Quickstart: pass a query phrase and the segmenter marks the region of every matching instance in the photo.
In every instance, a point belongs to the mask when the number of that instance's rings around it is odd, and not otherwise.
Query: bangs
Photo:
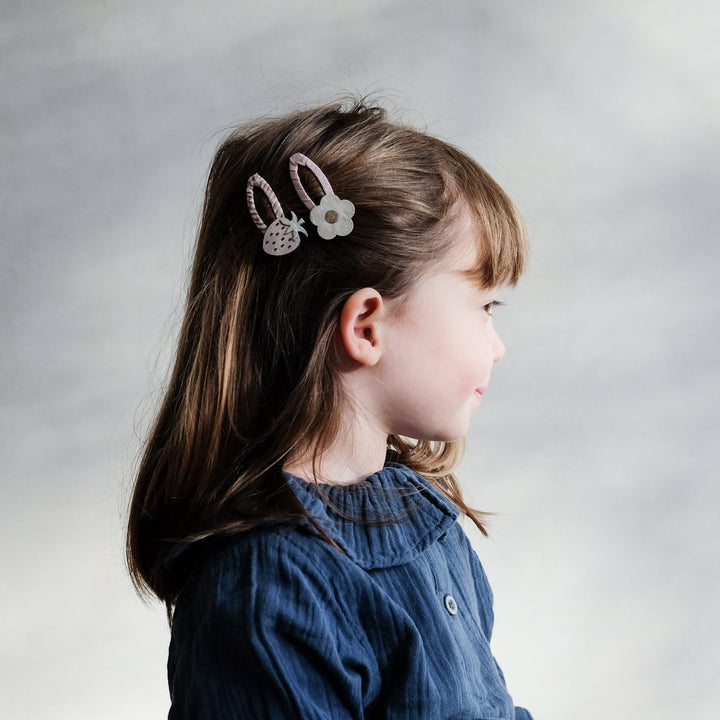
[[[525,225],[520,215],[509,197],[485,170],[463,153],[458,152],[459,157],[453,157],[452,169],[447,174],[447,192],[456,198],[455,204],[466,207],[470,214],[479,246],[476,265],[467,272],[468,277],[482,288],[489,288],[507,285],[516,285],[526,266],[529,251]]]
[[[477,265],[467,273],[471,279],[483,288],[489,288],[507,285],[516,285],[525,268],[528,254],[528,245],[524,223],[510,201],[506,197],[507,205],[502,213],[488,213],[486,208],[480,208],[480,213],[474,210],[479,248]]]

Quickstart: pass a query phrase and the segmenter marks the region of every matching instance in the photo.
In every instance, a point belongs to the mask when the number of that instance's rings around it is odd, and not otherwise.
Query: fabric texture
[[[492,594],[482,566],[457,521],[458,510],[423,477],[400,464],[388,463],[383,470],[352,486],[314,485],[287,474],[287,479],[298,498],[339,547],[333,547],[306,521],[295,527],[261,527],[226,541],[210,549],[176,604],[168,664],[171,703],[169,720],[304,718],[323,719],[368,718],[463,718],[533,720],[526,710],[514,706],[489,645],[493,625]]]

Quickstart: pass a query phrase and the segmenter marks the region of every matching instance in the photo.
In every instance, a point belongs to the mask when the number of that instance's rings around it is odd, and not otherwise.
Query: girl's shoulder
[[[313,703],[314,694],[305,695],[311,684],[323,698],[329,687],[323,673],[309,678],[318,668],[307,657],[322,658],[332,673],[345,671],[332,665],[335,657],[351,658],[354,668],[372,662],[373,654],[359,621],[361,596],[346,590],[350,584],[362,587],[348,577],[360,571],[328,542],[293,527],[262,527],[215,542],[205,550],[174,608],[168,663],[168,670],[173,706],[179,708],[177,717],[229,717],[228,707],[235,709],[231,716],[267,717],[268,708],[281,704],[284,710],[272,716],[290,716],[286,694],[299,692],[298,703]]]
[[[318,626],[332,628],[338,644],[347,648],[356,647],[363,634],[360,609],[372,590],[366,574],[338,550],[321,538],[292,527],[261,527],[212,544],[196,562],[195,568],[176,602],[172,622],[171,658],[176,658],[197,652],[192,649],[198,642],[217,648],[229,643],[234,647],[263,647],[278,628],[295,642],[316,634]]]
[[[345,555],[319,536],[298,527],[267,525],[226,538],[207,542],[205,548],[197,548],[194,553],[193,570],[185,587],[178,598],[177,607],[187,604],[220,607],[230,604],[249,610],[259,602],[268,602],[269,596],[297,597],[300,589],[306,596],[315,595],[324,602],[332,601],[348,583],[357,584],[359,570]]]

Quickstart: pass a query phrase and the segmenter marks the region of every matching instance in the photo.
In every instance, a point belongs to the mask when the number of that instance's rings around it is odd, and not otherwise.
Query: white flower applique
[[[341,200],[336,194],[326,194],[321,199],[319,204],[310,210],[310,221],[317,227],[317,231],[320,237],[329,241],[337,236],[346,236],[352,232],[354,225],[352,219],[356,209],[350,200]]]
[[[329,181],[321,169],[311,160],[301,153],[294,153],[290,158],[290,173],[292,182],[299,197],[310,212],[310,220],[317,229],[318,235],[325,240],[329,240],[339,236],[348,236],[354,228],[353,217],[355,213],[355,207],[351,201],[342,199],[335,194]],[[324,194],[317,206],[306,190],[298,173],[299,166],[304,166],[313,174],[320,185]]]

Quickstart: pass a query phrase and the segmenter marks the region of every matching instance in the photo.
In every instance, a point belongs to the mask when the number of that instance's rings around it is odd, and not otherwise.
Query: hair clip
[[[296,191],[300,199],[310,211],[310,221],[316,226],[319,236],[326,240],[339,236],[346,236],[352,231],[354,226],[352,219],[355,212],[355,207],[351,201],[341,199],[335,194],[327,178],[317,165],[304,155],[300,153],[294,153],[290,159],[290,175]],[[316,178],[320,184],[325,194],[320,200],[320,204],[316,205],[306,192],[298,175],[298,166],[305,166]]]
[[[304,219],[298,219],[293,211],[289,220],[285,215],[275,193],[267,182],[258,174],[254,174],[248,181],[246,192],[248,209],[255,225],[263,234],[263,249],[268,255],[279,256],[290,253],[298,247],[301,241],[300,233],[307,235],[307,230],[302,227]],[[263,191],[270,203],[275,217],[274,221],[268,227],[255,208],[254,191],[255,186]]]

